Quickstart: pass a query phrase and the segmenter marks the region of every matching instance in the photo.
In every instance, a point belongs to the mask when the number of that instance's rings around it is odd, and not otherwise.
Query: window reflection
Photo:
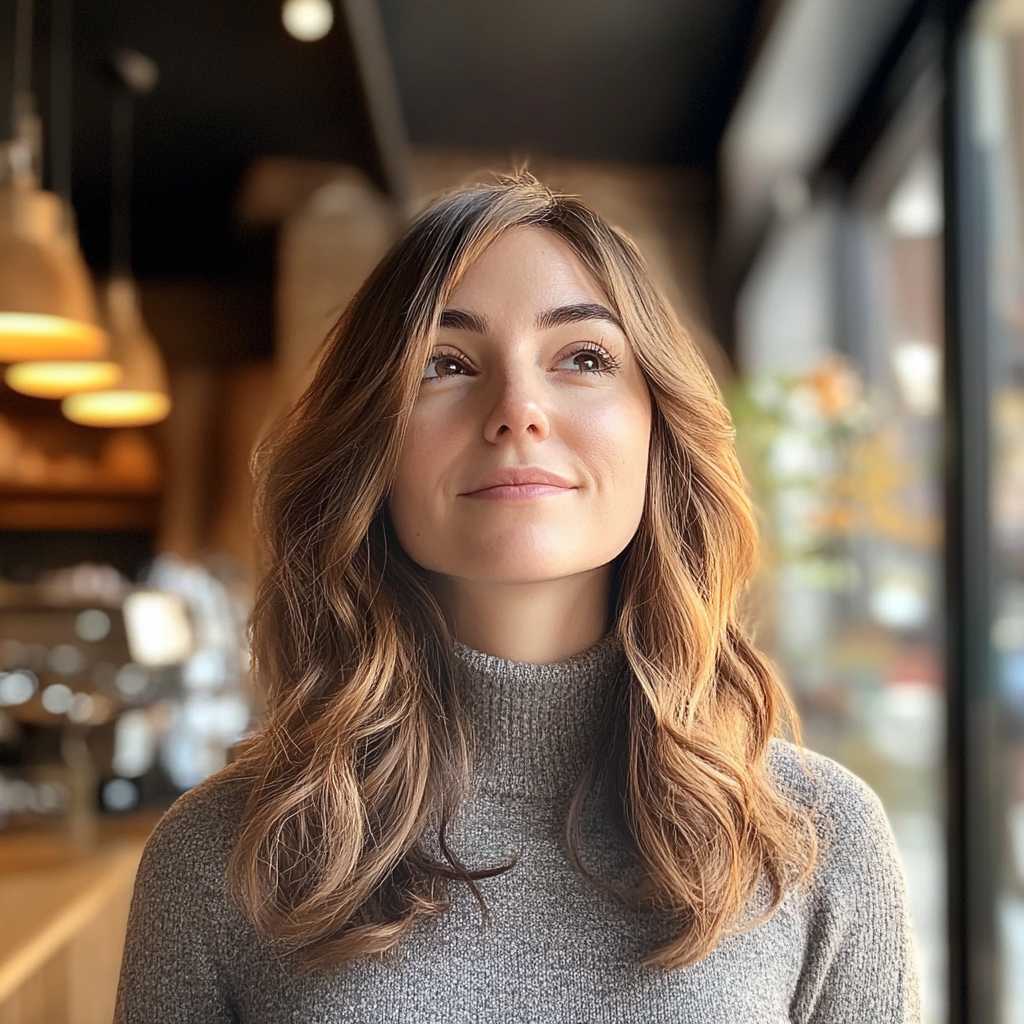
[[[763,515],[764,565],[756,602],[758,640],[771,650],[801,711],[805,743],[862,776],[880,796],[893,827],[910,892],[923,983],[923,1020],[933,1024],[946,1018],[945,887],[943,777],[945,722],[942,547],[942,201],[940,160],[935,130],[935,93],[920,89],[850,188],[820,191],[810,208],[780,225],[747,283],[739,314],[742,377],[731,394],[740,449]]]

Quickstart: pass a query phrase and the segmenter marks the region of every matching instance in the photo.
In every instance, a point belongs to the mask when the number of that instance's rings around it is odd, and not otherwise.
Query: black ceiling
[[[102,66],[117,47],[134,48],[154,58],[161,71],[160,84],[137,104],[134,251],[136,270],[142,278],[268,279],[268,240],[246,238],[232,223],[233,201],[242,171],[257,155],[272,154],[352,162],[382,185],[384,180],[342,15],[327,38],[313,44],[294,41],[281,28],[279,0],[74,0],[73,198],[88,262],[101,269],[108,261],[110,87]],[[710,166],[745,69],[760,2],[756,0],[379,0],[407,128],[413,142],[540,152],[554,156]],[[46,118],[49,0],[37,0],[35,88]],[[9,68],[15,0],[0,0],[0,68]],[[10,82],[0,81],[0,109],[9,109]]]
[[[535,149],[551,156],[663,164],[712,165],[722,131],[743,79],[761,0],[379,0],[409,131],[414,142]]]
[[[293,40],[281,27],[279,1],[259,0],[76,0],[74,7],[73,193],[83,248],[90,263],[102,267],[108,260],[111,82],[103,67],[117,47],[134,48],[154,59],[161,79],[152,93],[137,102],[134,230],[136,267],[141,276],[218,276],[236,271],[241,254],[234,249],[231,226],[233,199],[243,169],[258,154],[282,154],[350,162],[380,176],[359,84],[343,24],[313,45]],[[37,56],[34,78],[44,119],[47,112],[49,3],[37,0]],[[3,0],[10,26],[14,0]]]

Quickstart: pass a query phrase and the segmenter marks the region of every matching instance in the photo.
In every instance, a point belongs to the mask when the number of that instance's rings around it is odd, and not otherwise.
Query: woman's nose
[[[531,372],[505,372],[497,381],[491,406],[484,425],[484,435],[487,442],[496,443],[502,440],[527,438],[538,441],[547,438],[550,428],[548,416],[544,408],[541,383],[533,379]]]

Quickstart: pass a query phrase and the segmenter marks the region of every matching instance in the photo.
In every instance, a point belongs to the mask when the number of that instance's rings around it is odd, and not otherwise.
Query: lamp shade
[[[65,360],[24,362],[12,364],[4,373],[4,380],[11,389],[33,397],[49,399],[61,399],[71,394],[90,390],[107,389],[117,386],[121,381],[123,374],[120,364],[108,359],[91,360]]]
[[[140,426],[157,422],[165,418],[171,409],[165,368],[158,346],[148,331],[142,318],[134,279],[127,276],[117,276],[109,280],[105,289],[105,301],[113,359],[120,365],[122,372],[121,380],[116,386],[71,394],[63,400],[62,410],[68,419],[84,425],[103,427]]]
[[[106,356],[107,334],[99,323],[93,287],[78,245],[71,210],[57,195],[31,186],[17,183],[0,189],[0,362],[101,359]]]

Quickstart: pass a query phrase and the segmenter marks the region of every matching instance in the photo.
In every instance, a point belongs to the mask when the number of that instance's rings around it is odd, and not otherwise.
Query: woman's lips
[[[548,496],[563,494],[576,489],[575,485],[557,474],[534,467],[501,469],[490,473],[469,490],[462,492],[462,496],[488,500],[526,500]]]
[[[574,489],[570,487],[564,487],[547,484],[535,483],[537,484],[505,485],[499,485],[466,493],[464,496],[478,499],[491,500],[525,500],[560,494],[565,494]]]

